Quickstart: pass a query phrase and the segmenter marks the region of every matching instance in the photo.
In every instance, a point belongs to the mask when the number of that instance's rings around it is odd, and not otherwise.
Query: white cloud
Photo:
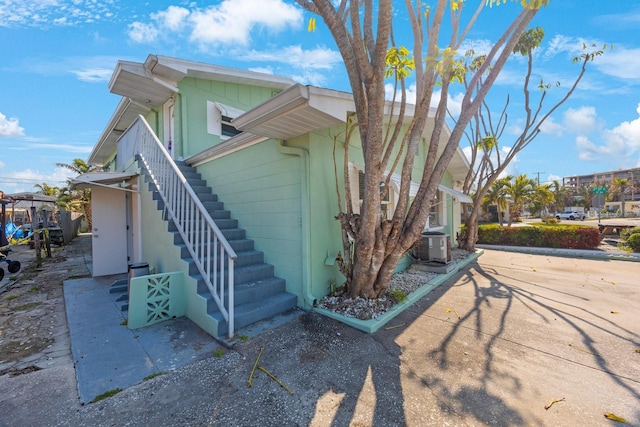
[[[73,26],[81,24],[93,23],[114,17],[113,0],[74,0],[70,2],[58,0],[3,0],[0,4],[0,27],[26,27],[45,28],[53,26]]]
[[[468,51],[473,51],[473,58],[481,55],[485,55],[489,53],[493,47],[495,43],[487,39],[465,39],[458,50],[458,54],[463,55]]]
[[[11,137],[20,137],[24,136],[24,128],[19,125],[19,120],[16,118],[8,118],[0,112],[0,138]]]
[[[452,96],[448,94],[447,106],[449,113],[456,118],[460,115],[462,101],[464,97],[464,93],[460,92]],[[417,97],[415,84],[410,84],[406,91],[407,101],[410,104],[415,104]],[[441,91],[435,91],[432,95],[430,107],[436,109],[441,98]],[[391,100],[393,96],[393,86],[390,82],[385,85],[385,99]],[[400,93],[398,92],[395,99],[400,100]]]
[[[136,21],[129,25],[129,36],[136,43],[152,43],[159,37],[174,33],[188,32],[190,41],[197,43],[204,51],[220,46],[247,46],[251,40],[253,31],[264,30],[275,32],[281,31],[289,27],[298,28],[302,22],[302,10],[282,0],[224,0],[218,4],[209,6],[205,8],[194,8],[190,10],[183,7],[170,6],[165,10],[150,14],[150,22]]]
[[[272,67],[251,67],[247,69],[250,71],[266,74],[273,75],[274,73],[274,71]]]
[[[583,135],[589,134],[597,129],[597,117],[595,107],[585,106],[577,109],[568,109],[564,114],[564,124],[567,130]]]
[[[46,174],[37,170],[27,169],[16,171],[3,171],[3,182],[2,184],[4,192],[9,194],[23,192],[33,192],[35,184],[47,183],[52,186],[61,187],[66,186],[67,180],[76,176],[74,172],[64,168],[56,167],[51,174]]]
[[[79,80],[92,83],[99,83],[108,81],[118,60],[123,58],[107,56],[90,56],[86,57],[70,57],[62,58],[54,62],[37,58],[25,58],[23,68],[25,72],[29,72],[46,76],[64,76],[70,74],[76,76]]]
[[[635,80],[640,78],[640,48],[629,48],[617,44],[613,50],[609,44],[602,54],[594,58],[593,65],[603,74],[623,79]],[[556,35],[550,42],[548,47],[545,52],[544,57],[547,59],[559,54],[565,54],[567,58],[571,59],[596,50],[600,50],[606,45],[603,41],[592,39],[588,39],[577,37],[571,37],[560,35]],[[586,51],[582,48],[586,46]]]
[[[152,24],[146,24],[139,22],[133,22],[129,27],[128,35],[134,42],[139,43],[150,43],[154,42],[157,38],[159,33],[158,29]]]
[[[102,82],[108,82],[112,74],[113,70],[105,68],[87,68],[89,69],[77,70],[72,70],[72,73],[76,75],[79,80],[91,83]]]
[[[550,117],[544,121],[540,127],[542,133],[554,136],[559,137],[563,135],[563,130],[564,130],[563,126],[555,122],[552,117]]]
[[[608,160],[620,165],[620,167],[629,167],[634,166],[640,162],[640,105],[639,103],[636,111],[639,117],[630,121],[625,121],[613,128],[603,131],[601,135],[602,143],[598,144],[594,143],[591,139],[582,136],[576,137],[576,147],[579,153],[579,159],[583,161]]]
[[[516,154],[512,159],[505,169],[499,176],[501,178],[511,175],[515,176],[519,174],[517,167],[520,160]],[[503,160],[511,150],[513,148],[504,146],[500,148],[501,154],[501,159]]]
[[[189,10],[181,7],[173,6],[169,6],[166,11],[163,11],[152,14],[151,17],[157,22],[159,26],[167,29],[173,31],[180,31],[183,27],[185,23],[185,20],[190,14]]]
[[[563,177],[561,176],[550,173],[547,178],[546,183],[552,183],[553,181],[557,181],[560,183],[562,183]]]
[[[601,73],[622,79],[635,80],[640,79],[640,48],[630,49],[626,49],[617,45],[613,50],[607,50],[604,55],[597,58],[593,63]]]
[[[21,144],[8,147],[8,149],[15,151],[26,151],[36,149],[42,149],[47,150],[47,152],[65,153],[84,154],[89,154],[93,147],[89,145],[73,144],[62,144],[45,142],[47,139],[31,138],[24,138]]]
[[[329,70],[342,63],[342,58],[338,51],[321,46],[314,49],[304,50],[300,45],[293,45],[280,48],[276,51],[257,51],[253,50],[241,55],[237,56],[236,59],[247,61],[264,61],[282,63],[299,69],[322,70]]]
[[[214,44],[234,44],[247,45],[251,38],[251,33],[255,27],[262,27],[272,31],[279,31],[289,27],[299,27],[302,22],[302,11],[298,8],[281,0],[224,0],[218,5],[193,11],[190,19],[193,25],[191,40],[205,45]]]

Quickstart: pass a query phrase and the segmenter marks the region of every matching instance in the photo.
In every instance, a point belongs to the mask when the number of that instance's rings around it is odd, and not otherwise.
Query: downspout
[[[308,151],[302,148],[286,146],[286,141],[283,140],[279,142],[278,149],[280,153],[288,155],[298,156],[300,158],[302,171],[301,176],[301,186],[302,234],[302,257],[303,291],[304,309],[314,307],[316,300],[312,294],[310,289],[311,285],[310,274],[311,270],[310,261],[310,228],[309,224],[310,212],[309,185],[308,175],[310,170],[309,163],[309,155]]]

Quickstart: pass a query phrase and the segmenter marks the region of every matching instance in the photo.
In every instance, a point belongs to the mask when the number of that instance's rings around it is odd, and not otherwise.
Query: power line
[[[0,177],[0,182],[5,183],[13,183],[17,184],[24,183],[35,183],[39,184],[44,182],[46,183],[51,182],[66,183],[68,180],[54,179],[40,179],[24,178],[4,177]]]
[[[531,174],[536,174],[537,176],[537,184],[539,187],[540,183],[540,174],[543,174],[547,172],[534,172]]]

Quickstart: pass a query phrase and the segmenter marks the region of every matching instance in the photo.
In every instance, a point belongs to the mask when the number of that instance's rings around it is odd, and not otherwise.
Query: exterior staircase
[[[297,303],[297,296],[286,291],[285,280],[274,275],[274,267],[264,262],[264,253],[254,249],[254,241],[246,238],[246,231],[238,226],[238,221],[231,218],[231,213],[211,190],[196,169],[187,165],[183,162],[176,161],[176,164],[202,203],[237,255],[234,271],[234,324],[236,330],[252,324],[284,313],[296,307]],[[165,218],[168,223],[168,231],[174,234],[174,244],[181,249],[181,257],[189,266],[189,276],[197,281],[197,293],[207,301],[207,314],[215,319],[218,325],[217,338],[225,336],[228,329],[227,322],[220,312],[172,220]],[[139,162],[147,183],[159,210],[164,212],[164,204],[157,190],[143,164]],[[224,305],[228,305],[227,299]]]

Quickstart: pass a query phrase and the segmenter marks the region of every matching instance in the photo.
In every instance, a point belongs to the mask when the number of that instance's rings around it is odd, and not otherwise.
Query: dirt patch
[[[13,376],[32,372],[52,365],[53,358],[66,354],[70,357],[66,334],[66,318],[63,289],[63,281],[68,278],[72,267],[68,265],[69,254],[78,250],[72,246],[53,248],[51,258],[44,257],[40,266],[36,265],[35,252],[24,245],[14,246],[9,258],[21,262],[21,269],[17,272],[5,277],[0,284],[0,359],[0,376],[5,375]],[[66,340],[61,351],[58,339]]]
[[[619,246],[622,240],[619,235],[605,235],[601,240],[600,244],[597,249],[602,251],[611,252],[618,252],[622,250]]]

